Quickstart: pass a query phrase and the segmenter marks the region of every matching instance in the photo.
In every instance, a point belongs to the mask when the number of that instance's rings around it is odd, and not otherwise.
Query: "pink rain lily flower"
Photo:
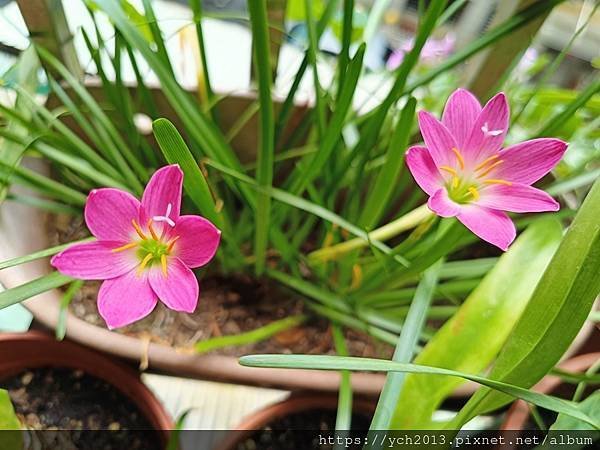
[[[426,146],[413,146],[406,153],[406,162],[417,183],[429,196],[428,207],[440,217],[455,217],[480,238],[506,251],[516,236],[515,226],[505,211],[518,213],[552,211],[559,210],[559,204],[545,192],[531,186],[556,166],[566,150],[567,144],[558,139],[540,138],[519,143],[504,149],[502,145],[508,128],[509,118],[509,108],[504,93],[498,93],[482,108],[477,99],[469,92],[459,88],[450,97],[446,104],[441,122],[424,110],[419,113],[419,125]]]
[[[52,258],[51,264],[62,273],[75,278],[89,280],[104,280],[98,294],[98,310],[110,329],[125,326],[146,316],[154,309],[159,299],[171,309],[190,313],[194,311],[198,302],[199,288],[197,279],[191,269],[206,265],[215,254],[220,240],[220,231],[209,221],[202,217],[193,215],[180,215],[183,175],[178,165],[171,165],[159,169],[151,178],[143,194],[141,202],[129,193],[117,189],[107,188],[92,190],[88,197],[84,215],[87,226],[97,241],[75,244]]]

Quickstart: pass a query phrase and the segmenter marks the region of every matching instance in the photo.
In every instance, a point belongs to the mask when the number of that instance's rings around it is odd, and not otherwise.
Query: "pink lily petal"
[[[445,188],[441,188],[434,193],[434,195],[429,198],[428,202],[428,206],[433,212],[442,217],[452,217],[456,216],[460,213],[461,209],[461,205],[458,204],[451,200],[448,196],[447,190]]]
[[[75,278],[89,280],[97,280],[114,278],[124,274],[133,269],[138,263],[134,249],[115,252],[113,250],[123,245],[123,242],[105,241],[94,241],[94,242],[75,244],[54,256],[51,260],[51,264],[60,272],[64,274]]]
[[[89,229],[94,236],[100,240],[118,241],[129,242],[135,234],[132,224],[132,220],[137,220],[139,215],[140,203],[137,199],[127,192],[112,188],[93,189],[90,193],[87,200],[84,214],[86,223]]]
[[[418,115],[420,130],[427,148],[433,160],[438,167],[444,165],[454,166],[456,159],[452,149],[458,147],[452,135],[445,126],[429,113],[425,111],[420,111]]]
[[[178,257],[185,265],[191,268],[196,268],[207,264],[213,257],[217,250],[220,241],[221,233],[212,223],[203,217],[191,215],[185,215],[180,217],[170,235],[178,237],[173,249],[174,255]]]
[[[563,156],[567,148],[567,144],[559,139],[549,138],[539,138],[515,144],[500,152],[500,156],[503,161],[490,175],[490,177],[503,179],[509,181],[526,184],[531,184],[539,180],[556,166]]]
[[[499,93],[488,101],[475,121],[470,135],[466,141],[463,150],[465,154],[465,159],[469,160],[476,164],[480,161],[496,153],[501,147],[508,129],[509,121],[509,107],[504,93]]]
[[[167,263],[167,276],[162,272],[162,268],[158,265],[154,266],[149,272],[148,278],[152,288],[161,301],[172,310],[191,313],[195,310],[198,301],[199,291],[198,282],[194,274],[182,261],[175,257],[169,257]]]
[[[516,230],[514,225],[510,218],[504,212],[472,204],[463,207],[457,217],[467,228],[482,239],[506,251],[516,236]]]
[[[163,167],[155,172],[148,183],[144,191],[141,204],[140,220],[142,225],[146,225],[149,219],[168,216],[171,221],[176,222],[179,217],[181,204],[182,193],[183,173],[178,164]]]
[[[477,203],[482,206],[500,210],[521,213],[551,211],[559,211],[560,205],[550,195],[543,191],[528,185],[522,184],[514,184],[510,185],[495,185],[487,187],[481,192],[481,197]]]
[[[476,121],[482,109],[481,105],[475,96],[467,90],[463,89],[457,89],[450,96],[445,106],[442,118],[442,122],[453,135],[455,139],[459,149],[464,148],[466,140],[470,136],[473,125]]]
[[[148,281],[147,276],[141,275],[137,275],[136,271],[133,270],[121,276],[105,281],[100,288],[98,295],[98,309],[100,314],[103,318],[110,329],[121,327],[132,323],[150,314],[155,307],[158,300]]]
[[[443,184],[443,178],[437,168],[427,148],[420,146],[413,146],[407,150],[405,157],[406,163],[417,184],[430,196],[434,194]]]

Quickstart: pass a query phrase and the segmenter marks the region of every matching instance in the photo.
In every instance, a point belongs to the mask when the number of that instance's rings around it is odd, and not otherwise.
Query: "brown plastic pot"
[[[530,414],[530,409],[527,403],[522,400],[516,400],[508,411],[500,430],[523,430],[529,420]],[[600,352],[579,355],[564,361],[558,367],[561,369],[570,372],[582,372],[588,369],[600,359]],[[552,393],[563,383],[559,376],[548,375],[541,380],[533,389],[534,391],[546,394]]]
[[[288,415],[314,410],[329,410],[336,411],[338,403],[337,396],[330,395],[320,396],[314,394],[300,393],[292,396],[280,402],[268,406],[247,416],[235,429],[232,435],[227,439],[217,448],[220,450],[234,450],[238,448],[238,445],[250,436],[257,430],[263,429],[268,425]],[[354,412],[359,412],[369,416],[373,416],[376,405],[373,401],[358,398],[353,400],[353,408]]]
[[[173,429],[173,423],[170,417],[161,404],[152,393],[141,381],[138,374],[128,367],[112,360],[104,355],[69,341],[58,341],[51,336],[38,331],[32,331],[25,333],[0,333],[0,378],[6,378],[17,374],[26,369],[45,367],[69,368],[85,372],[110,384],[131,400],[145,417],[155,430],[159,431],[165,442],[168,438],[168,432]]]

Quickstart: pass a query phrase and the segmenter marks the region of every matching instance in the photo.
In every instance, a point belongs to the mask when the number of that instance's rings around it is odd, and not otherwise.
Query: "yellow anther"
[[[510,186],[512,185],[512,182],[501,179],[486,179],[488,180],[484,180],[483,183],[488,184],[500,184]]]
[[[138,276],[141,274],[147,265],[153,257],[154,256],[150,253],[148,253],[144,258],[141,263],[139,267],[137,272]]]
[[[139,244],[135,242],[131,242],[133,243],[126,244],[117,248],[110,250],[115,253],[120,252],[136,247]]]
[[[134,218],[132,221],[132,224],[135,230],[142,240],[146,240],[147,238],[147,237],[143,232],[142,230],[135,220]]]
[[[468,189],[469,193],[473,196],[474,200],[478,200],[480,197],[480,195],[478,191],[475,186],[470,186]]]
[[[443,165],[438,168],[442,170],[443,170],[455,176],[457,176],[458,173],[457,172],[455,169],[448,166]]]
[[[160,240],[158,236],[152,226],[153,220],[151,219],[149,219],[147,226],[151,234],[152,238],[156,241]]]
[[[458,187],[460,179],[456,176],[454,176],[452,180],[452,188],[454,188],[454,189]]]
[[[167,245],[167,251],[170,253],[172,250],[176,242],[179,238],[179,236],[177,236],[171,240]]]
[[[498,154],[496,154],[485,159],[485,160],[475,167],[475,171],[478,171],[483,168],[489,163],[499,158],[501,156]]]
[[[457,148],[453,147],[452,150],[456,156],[457,159],[459,163],[461,170],[464,170],[465,165],[464,163],[464,159],[463,157]]]
[[[478,177],[483,177],[488,174],[496,167],[504,162],[503,160],[498,160],[486,168],[482,173],[478,174]]]
[[[165,279],[168,275],[167,268],[167,262],[166,255],[162,254],[164,255],[161,255],[161,261],[162,271],[165,277]]]

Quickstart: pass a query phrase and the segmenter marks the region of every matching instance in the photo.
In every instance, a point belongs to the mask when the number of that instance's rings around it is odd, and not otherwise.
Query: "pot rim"
[[[168,435],[164,432],[173,429],[173,421],[160,402],[146,385],[142,383],[137,373],[129,367],[120,362],[111,360],[108,356],[70,341],[58,341],[51,336],[40,331],[29,331],[25,333],[0,333],[0,376],[8,377],[23,370],[50,366],[57,367],[64,367],[83,371],[110,384],[123,395],[130,399],[147,419],[156,431],[160,432],[166,442]]]
[[[236,449],[238,444],[251,435],[257,430],[261,429],[278,418],[283,417],[292,413],[302,412],[314,409],[328,409],[333,410],[337,409],[338,399],[336,395],[319,395],[309,392],[295,393],[285,399],[267,406],[246,416],[237,426],[232,432],[233,434],[228,437],[217,448],[220,450],[232,450]],[[363,412],[367,414],[373,414],[376,406],[374,402],[365,398],[358,398],[353,399],[353,411]]]

